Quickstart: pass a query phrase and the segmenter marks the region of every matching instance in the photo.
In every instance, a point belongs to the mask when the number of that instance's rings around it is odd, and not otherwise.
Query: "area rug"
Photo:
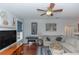
[[[50,51],[49,47],[41,46],[39,46],[37,51],[37,55],[52,55],[51,51]]]

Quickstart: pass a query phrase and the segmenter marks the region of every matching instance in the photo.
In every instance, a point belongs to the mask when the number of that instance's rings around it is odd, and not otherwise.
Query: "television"
[[[1,31],[0,32],[0,49],[1,51],[4,47],[5,48],[10,45],[14,43],[15,41],[16,43],[16,30],[3,30]]]

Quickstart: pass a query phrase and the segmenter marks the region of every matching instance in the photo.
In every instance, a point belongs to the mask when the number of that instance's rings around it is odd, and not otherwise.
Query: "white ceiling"
[[[27,19],[27,18],[34,19],[48,18],[61,18],[59,19],[64,18],[62,19],[69,18],[79,18],[79,4],[77,3],[56,3],[55,8],[53,9],[57,9],[62,8],[63,10],[63,12],[58,13],[54,13],[54,16],[45,16],[47,15],[43,16],[40,16],[41,13],[44,13],[42,12],[40,12],[36,10],[38,8],[43,9],[47,9],[48,3],[23,3],[25,4],[21,3],[15,3],[17,4],[9,3],[3,3],[5,4],[1,3],[0,6],[1,9],[4,9],[8,11],[16,16],[20,18]]]

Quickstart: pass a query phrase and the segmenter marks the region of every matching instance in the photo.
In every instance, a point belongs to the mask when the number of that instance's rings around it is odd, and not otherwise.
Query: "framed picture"
[[[55,23],[47,23],[46,26],[46,31],[56,31],[57,29],[57,24]]]
[[[37,35],[37,22],[32,22],[31,25],[31,34],[33,35]]]

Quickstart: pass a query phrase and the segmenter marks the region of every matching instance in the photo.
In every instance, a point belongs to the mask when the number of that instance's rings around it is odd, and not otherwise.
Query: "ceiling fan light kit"
[[[52,12],[51,11],[47,11],[46,15],[48,15],[48,16],[52,14]]]
[[[55,5],[55,3],[50,3],[48,6],[47,10],[37,9],[39,11],[43,11],[44,13],[40,15],[43,16],[44,15],[53,16],[53,13],[56,12],[62,12],[64,10],[62,9],[53,10],[53,9]]]

